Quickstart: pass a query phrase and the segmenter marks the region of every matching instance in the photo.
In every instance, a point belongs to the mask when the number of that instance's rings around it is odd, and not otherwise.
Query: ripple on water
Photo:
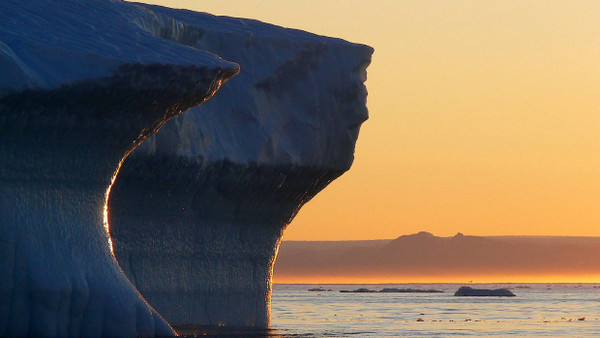
[[[551,290],[544,284],[524,284],[512,289],[518,296],[509,298],[501,297],[454,297],[452,293],[462,285],[449,284],[416,286],[411,284],[412,288],[438,288],[446,292],[439,294],[421,294],[349,293],[329,292],[318,295],[308,292],[306,285],[275,285],[272,303],[272,327],[280,333],[338,337],[352,335],[369,337],[392,336],[414,336],[489,335],[504,336],[508,335],[525,336],[600,336],[600,289],[599,285],[583,284],[577,287],[569,284],[551,285]],[[335,291],[349,287],[338,285],[319,285]],[[378,289],[379,286],[369,286],[355,285],[353,289],[361,288]],[[494,288],[507,287],[506,285],[496,284],[482,287]],[[390,287],[404,288],[408,285],[384,285]],[[581,321],[576,319],[584,317]]]

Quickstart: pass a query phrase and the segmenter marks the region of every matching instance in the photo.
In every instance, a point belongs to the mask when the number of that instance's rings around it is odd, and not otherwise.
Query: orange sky
[[[450,275],[426,276],[421,275],[407,276],[367,276],[354,278],[346,276],[324,276],[312,275],[286,276],[282,277],[275,274],[274,279],[274,283],[291,284],[389,284],[412,283],[589,283],[598,284],[598,275],[553,275],[549,274],[545,275],[474,275],[467,276],[461,275],[456,276]]]
[[[251,18],[371,45],[375,52],[368,76],[370,120],[361,129],[353,168],[305,206],[286,232],[284,240],[337,240],[390,238],[423,230],[445,237],[460,232],[476,235],[561,235],[600,236],[600,209],[597,202],[600,190],[600,1],[475,1],[315,0],[291,1],[269,0],[254,1],[244,0],[156,0],[146,2],[219,14]]]

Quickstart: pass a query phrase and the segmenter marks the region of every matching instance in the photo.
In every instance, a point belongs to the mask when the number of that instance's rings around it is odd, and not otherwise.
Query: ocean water
[[[472,335],[477,336],[567,336],[571,337],[600,336],[600,284],[481,284],[469,285],[475,288],[509,288],[517,297],[454,297],[454,293],[462,284],[331,285],[302,285],[276,284],[273,291],[272,304],[272,329],[261,334],[265,336],[294,337],[367,337]],[[362,288],[377,290],[391,288],[436,289],[444,293],[342,293],[338,291]],[[329,291],[310,292],[309,288],[322,288]]]

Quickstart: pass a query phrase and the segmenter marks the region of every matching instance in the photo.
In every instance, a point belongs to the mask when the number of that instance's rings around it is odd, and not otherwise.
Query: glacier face
[[[154,35],[209,51],[240,64],[242,71],[205,104],[171,120],[155,135],[138,147],[124,163],[111,192],[109,203],[110,230],[119,264],[144,297],[173,325],[222,325],[263,327],[269,324],[272,268],[283,231],[303,204],[350,167],[360,124],[367,119],[365,79],[372,51],[369,47],[249,20],[215,16],[154,6],[147,6],[156,16],[138,24]]]
[[[0,3],[0,112],[0,275],[0,336],[56,336],[87,335],[100,336],[173,335],[172,329],[140,295],[120,269],[111,250],[104,221],[106,194],[124,157],[142,141],[157,131],[166,120],[210,98],[223,82],[238,71],[238,66],[209,53],[152,35],[138,24],[152,11],[125,2],[97,0],[27,1],[5,0]]]

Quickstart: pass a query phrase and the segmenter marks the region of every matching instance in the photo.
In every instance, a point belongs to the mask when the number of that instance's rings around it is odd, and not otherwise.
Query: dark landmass
[[[460,233],[452,237],[438,237],[426,232],[410,235],[404,235],[392,240],[352,241],[283,241],[275,266],[275,281],[299,279],[312,276],[327,277],[369,278],[373,277],[394,279],[417,276],[434,277],[460,277],[468,280],[484,276],[490,276],[505,280],[509,278],[517,279],[523,276],[546,276],[550,279],[559,276],[600,276],[600,237],[504,236],[495,236],[485,237],[464,235]]]
[[[509,290],[504,288],[500,289],[476,289],[466,286],[461,287],[455,292],[454,296],[482,297],[515,297],[515,294]]]

